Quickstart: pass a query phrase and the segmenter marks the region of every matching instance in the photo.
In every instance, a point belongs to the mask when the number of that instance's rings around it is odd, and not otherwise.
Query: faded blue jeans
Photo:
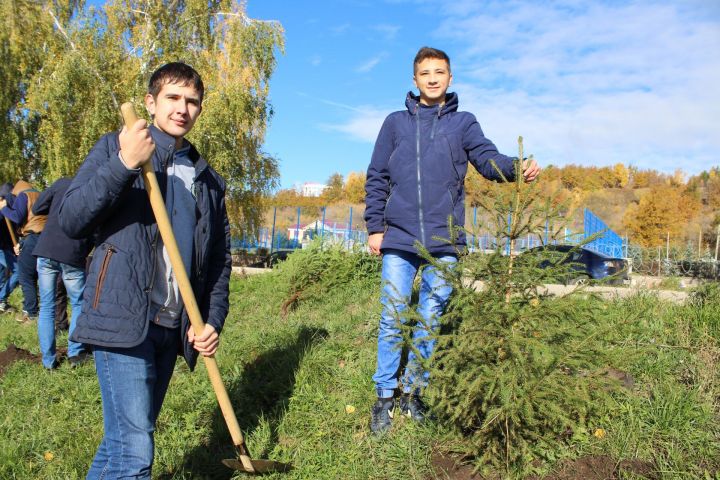
[[[398,384],[403,339],[399,323],[406,324],[404,313],[409,307],[414,280],[420,267],[426,264],[422,271],[417,310],[423,320],[413,328],[412,341],[414,348],[410,348],[406,367],[402,380],[404,393],[417,393],[427,385],[429,374],[422,366],[417,357],[416,350],[425,360],[431,357],[436,341],[430,335],[439,326],[439,318],[442,314],[453,288],[440,274],[437,269],[415,254],[398,250],[383,250],[381,308],[382,309],[378,339],[377,370],[373,377],[376,384],[377,396],[383,398],[392,397]],[[455,255],[445,255],[436,258],[441,262],[453,265],[458,261]]]
[[[18,270],[16,266],[16,257],[12,249],[0,249],[0,301],[7,301],[9,296],[18,284]]]
[[[44,257],[37,257],[37,267],[40,303],[40,309],[38,319],[38,334],[43,366],[48,369],[53,368],[56,361],[56,341],[55,332],[56,294],[57,276],[61,276],[66,290],[68,299],[72,310],[69,331],[69,336],[72,334],[76,325],[76,321],[80,314],[82,305],[82,296],[85,284],[85,270]],[[84,349],[83,345],[68,339],[68,357],[78,356]]]
[[[180,342],[179,328],[169,329],[150,322],[146,339],[138,346],[127,348],[94,347],[94,356],[103,406],[104,434],[86,478],[90,480],[131,479],[150,479],[153,461],[155,424],[173,372]]]

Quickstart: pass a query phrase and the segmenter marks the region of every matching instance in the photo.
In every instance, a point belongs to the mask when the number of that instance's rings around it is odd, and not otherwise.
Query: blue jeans
[[[86,478],[90,480],[109,479],[150,479],[154,453],[154,438],[155,423],[163,402],[173,372],[180,341],[179,329],[169,329],[150,323],[147,337],[140,345],[130,348],[95,347],[94,356],[103,405],[104,434]]]
[[[55,323],[57,278],[61,275],[72,310],[69,335],[73,333],[77,319],[80,314],[82,305],[82,296],[85,284],[85,270],[44,257],[37,257],[37,266],[40,302],[40,310],[38,320],[38,335],[44,368],[52,368],[56,360]],[[84,349],[83,344],[68,340],[68,357],[78,356]]]
[[[16,257],[12,249],[2,249],[0,252],[0,301],[6,301],[18,284],[18,272],[16,266]]]
[[[23,294],[23,310],[30,315],[34,316],[38,315],[37,275],[36,258],[32,253],[39,238],[39,234],[29,234],[20,239],[21,249],[17,262],[19,279]]]
[[[398,381],[403,340],[400,325],[405,324],[406,319],[403,313],[409,308],[414,280],[420,267],[427,263],[416,254],[398,250],[385,250],[383,254],[381,303],[382,309],[378,339],[377,370],[373,377],[375,382],[378,396],[384,398],[392,397],[398,385]],[[426,265],[422,271],[417,310],[423,320],[413,328],[412,343],[414,348],[410,348],[407,363],[403,377],[403,392],[408,393],[417,393],[427,385],[429,374],[423,367],[417,357],[418,352],[424,360],[431,357],[436,341],[429,335],[436,330],[449,297],[452,292],[452,287],[434,266]],[[453,265],[458,261],[454,254],[437,257],[438,261]]]

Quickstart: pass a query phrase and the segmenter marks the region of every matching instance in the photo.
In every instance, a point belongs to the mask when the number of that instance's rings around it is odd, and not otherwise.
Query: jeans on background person
[[[409,308],[414,280],[420,267],[426,264],[422,270],[418,303],[418,312],[422,319],[413,329],[412,341],[414,348],[410,349],[404,375],[402,380],[404,393],[416,394],[427,385],[429,373],[424,370],[416,354],[415,348],[425,360],[432,355],[435,343],[433,338],[426,338],[439,326],[439,318],[442,314],[453,288],[442,276],[438,270],[416,254],[399,250],[388,249],[383,251],[382,279],[383,283],[381,297],[382,310],[378,338],[377,370],[373,377],[376,384],[377,394],[380,398],[391,398],[397,388],[403,338],[398,321],[405,323],[404,312]],[[458,260],[453,254],[437,257],[440,262],[454,265]]]
[[[50,259],[42,257],[37,257],[37,271],[39,280],[40,302],[40,313],[38,319],[38,334],[42,358],[43,366],[49,369],[55,367],[57,363],[56,354],[55,331],[56,297],[56,288],[58,275],[62,278],[72,310],[70,325],[70,335],[74,328],[82,306],[82,296],[85,284],[85,270]],[[85,350],[83,345],[68,339],[68,357],[76,357]]]
[[[55,326],[56,332],[62,330],[68,330],[69,324],[67,313],[68,298],[62,275],[57,276],[55,306]]]
[[[18,284],[18,270],[16,264],[16,257],[12,249],[4,249],[0,251],[0,303],[6,302],[12,292]]]
[[[136,347],[128,348],[94,347],[94,356],[103,404],[104,434],[86,478],[90,480],[109,478],[127,478],[150,479],[153,459],[155,423],[172,375],[180,343],[179,329],[169,329],[150,322],[146,339]]]
[[[19,282],[21,286],[23,294],[23,310],[28,316],[33,317],[38,316],[37,272],[36,257],[32,255],[40,235],[31,233],[20,239],[21,250],[17,262]]]

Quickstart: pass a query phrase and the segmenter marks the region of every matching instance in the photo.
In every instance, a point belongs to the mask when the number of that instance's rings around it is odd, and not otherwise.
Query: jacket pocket
[[[107,272],[111,259],[113,255],[116,251],[113,246],[108,246],[105,253],[98,276],[97,284],[95,289],[95,293],[93,303],[93,309],[97,309],[99,303],[100,297]]]
[[[387,225],[387,220],[389,216],[388,214],[391,201],[395,192],[395,188],[392,188],[388,197],[386,201],[385,208],[383,212],[385,222]]]
[[[456,181],[459,182],[461,181],[461,177],[460,173],[457,168],[456,161],[458,156],[453,150],[452,145],[449,138],[446,135],[445,140],[446,144],[447,142],[447,147],[448,155],[444,157],[449,160],[451,169],[454,174]]]

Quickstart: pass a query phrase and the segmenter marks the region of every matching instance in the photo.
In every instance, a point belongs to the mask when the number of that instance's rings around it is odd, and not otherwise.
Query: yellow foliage
[[[344,196],[346,201],[351,204],[356,204],[363,203],[365,198],[365,188],[366,174],[363,172],[351,172],[347,178],[344,187]]]
[[[686,193],[686,189],[666,184],[652,187],[643,195],[638,203],[627,208],[623,220],[623,224],[628,230],[632,241],[646,247],[661,245],[669,232],[671,238],[678,238],[689,221],[699,213],[700,205],[698,201]]]

